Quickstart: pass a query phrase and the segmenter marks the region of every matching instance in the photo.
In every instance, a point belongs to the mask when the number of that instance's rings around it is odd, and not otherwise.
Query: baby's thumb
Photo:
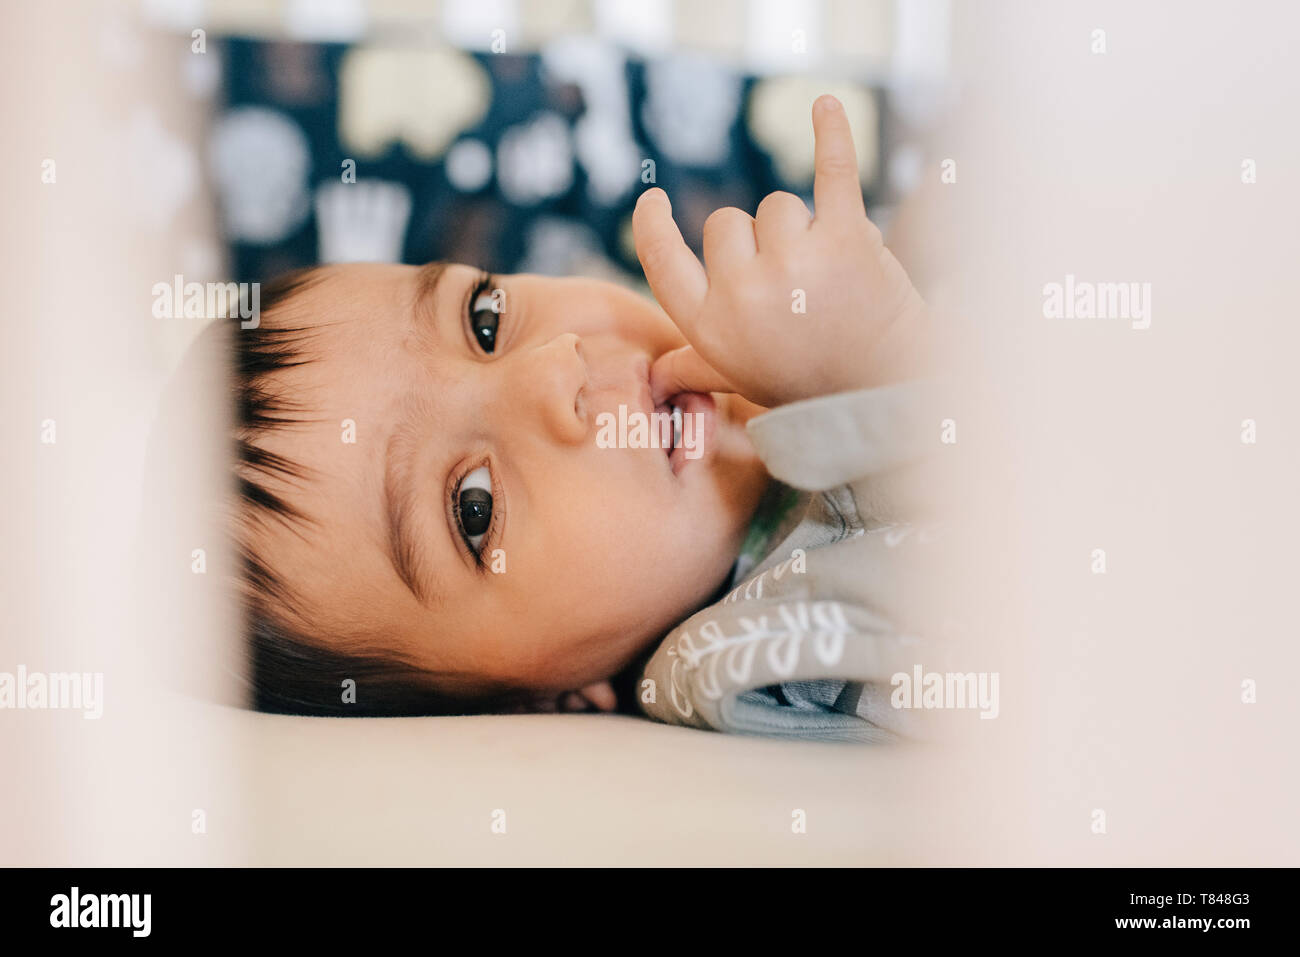
[[[650,381],[653,400],[656,405],[681,392],[736,392],[732,384],[697,353],[693,347],[686,346],[665,353],[656,360],[651,368]]]

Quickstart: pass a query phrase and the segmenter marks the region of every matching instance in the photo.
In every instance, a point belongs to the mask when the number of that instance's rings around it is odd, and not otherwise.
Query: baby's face
[[[742,424],[760,409],[735,396],[717,396],[717,414],[705,413],[702,454],[694,458],[659,447],[603,447],[597,440],[600,413],[650,414],[649,366],[658,355],[686,343],[654,302],[605,282],[520,275],[489,278],[467,266],[354,265],[325,267],[322,281],[298,294],[264,323],[310,329],[306,364],[278,373],[274,388],[301,406],[310,422],[261,435],[257,443],[309,470],[301,485],[276,487],[311,522],[261,527],[253,547],[286,581],[306,611],[302,625],[347,651],[396,652],[439,676],[444,689],[471,695],[505,685],[557,693],[609,677],[703,602],[719,586],[735,557],[766,480]]]

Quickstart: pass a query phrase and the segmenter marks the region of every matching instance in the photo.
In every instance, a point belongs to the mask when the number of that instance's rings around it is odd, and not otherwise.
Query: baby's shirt
[[[756,514],[731,578],[732,591],[671,630],[647,662],[636,690],[641,711],[655,720],[720,731],[877,742],[920,732],[913,713],[890,706],[892,675],[910,674],[933,643],[920,638],[925,626],[915,608],[927,545],[938,539],[933,509],[930,469],[940,450],[940,419],[932,405],[933,384],[912,382],[827,396],[779,407],[751,420],[746,428],[774,480]]]

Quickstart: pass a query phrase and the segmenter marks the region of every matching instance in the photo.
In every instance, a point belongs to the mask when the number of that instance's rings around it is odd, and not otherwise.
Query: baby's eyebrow
[[[384,510],[387,520],[389,559],[399,577],[421,605],[427,605],[429,596],[423,567],[424,550],[419,548],[412,527],[415,510],[415,491],[411,479],[411,465],[416,451],[413,433],[402,423],[390,437],[387,449],[384,482]]]
[[[450,263],[443,261],[433,261],[419,267],[416,277],[416,293],[412,318],[417,327],[425,324],[433,319],[436,315],[435,305],[438,286],[446,273]]]
[[[384,511],[387,521],[389,559],[398,576],[421,604],[426,605],[429,598],[422,562],[425,550],[419,548],[412,529],[416,500],[415,489],[411,479],[411,465],[416,450],[409,415],[404,415],[390,436],[386,451],[383,487],[384,491]],[[413,320],[418,327],[424,318],[433,316],[437,288],[447,269],[448,263],[435,261],[422,266],[417,273]]]

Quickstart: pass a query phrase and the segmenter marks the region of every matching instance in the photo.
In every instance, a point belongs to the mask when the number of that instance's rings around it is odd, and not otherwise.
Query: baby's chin
[[[719,444],[719,460],[727,462],[729,470],[738,468],[743,471],[762,470],[762,466],[746,428],[747,421],[768,410],[732,393],[712,393],[717,405],[721,427],[715,439]]]
[[[720,489],[727,508],[738,525],[737,533],[740,537],[735,543],[737,549],[770,478],[753,444],[746,427],[748,421],[767,410],[735,394],[714,392],[713,397],[718,404],[720,425],[714,440],[718,443],[717,454],[713,460]]]

